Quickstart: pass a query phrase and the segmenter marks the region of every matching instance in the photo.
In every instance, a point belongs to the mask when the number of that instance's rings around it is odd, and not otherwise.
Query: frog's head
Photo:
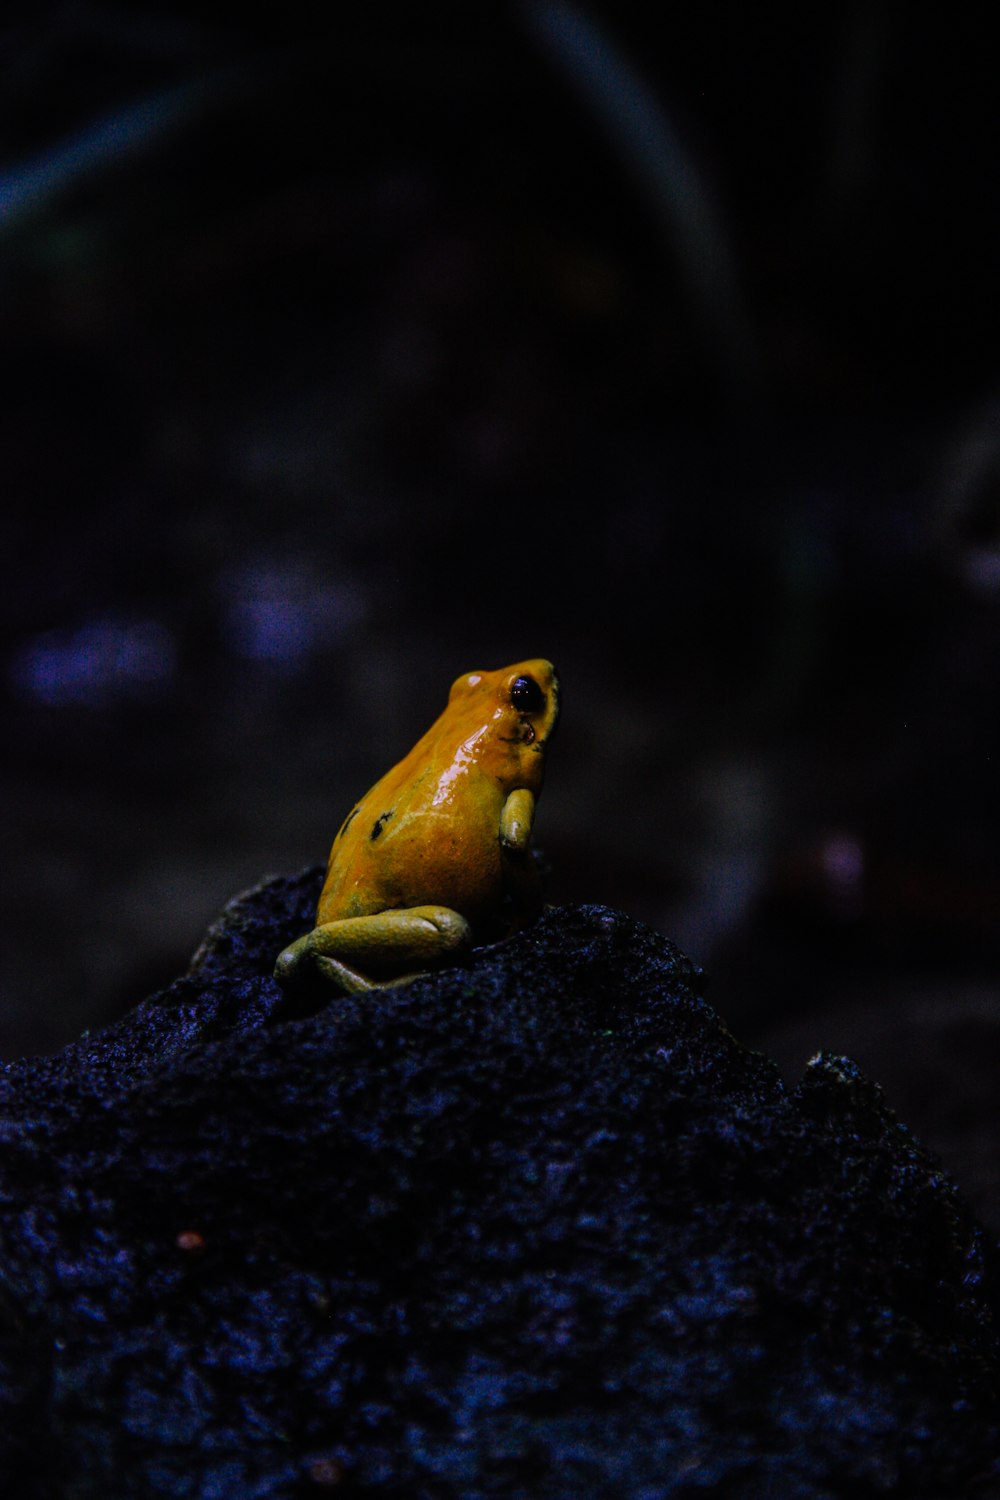
[[[503,782],[522,784],[536,790],[540,788],[546,749],[557,722],[559,707],[559,686],[555,669],[550,661],[537,657],[498,670],[466,673],[453,683],[449,698],[449,710],[475,726],[476,758],[482,760],[488,752],[492,772]]]

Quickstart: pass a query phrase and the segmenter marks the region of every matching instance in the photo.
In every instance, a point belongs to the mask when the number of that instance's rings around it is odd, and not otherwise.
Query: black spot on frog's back
[[[392,817],[395,809],[391,808],[379,815],[374,824],[369,835],[370,841],[375,841],[380,836],[387,821]]]

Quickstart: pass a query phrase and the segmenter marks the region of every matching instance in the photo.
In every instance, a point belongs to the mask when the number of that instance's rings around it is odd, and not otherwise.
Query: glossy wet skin
[[[280,955],[275,975],[287,984],[305,963],[342,989],[362,989],[371,982],[439,962],[472,942],[500,937],[535,916],[541,904],[540,878],[529,848],[535,808],[541,790],[548,746],[558,715],[558,683],[553,666],[545,659],[529,659],[498,670],[467,673],[455,680],[443,713],[403,760],[391,769],[350,811],[334,839],[314,930]]]

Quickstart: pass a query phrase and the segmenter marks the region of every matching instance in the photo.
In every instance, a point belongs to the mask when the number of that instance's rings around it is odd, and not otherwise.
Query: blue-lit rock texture
[[[20,1500],[318,1496],[451,1497],[724,1497],[989,1496],[1000,1494],[996,1253],[950,1181],[893,1116],[876,1086],[841,1058],[815,1060],[791,1090],[766,1058],[743,1048],[699,995],[700,973],[662,936],[597,905],[549,910],[534,928],[435,977],[341,1001],[307,994],[290,1003],[270,978],[275,953],[307,927],[321,879],[317,871],[268,883],[227,907],[187,975],[112,1026],[53,1057],[12,1064],[2,1078],[2,1493]]]

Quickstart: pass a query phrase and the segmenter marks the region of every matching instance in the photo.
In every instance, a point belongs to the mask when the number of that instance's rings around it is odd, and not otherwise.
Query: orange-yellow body
[[[354,989],[441,961],[470,942],[501,937],[535,915],[541,904],[540,878],[529,848],[535,807],[542,786],[546,751],[558,714],[558,684],[552,664],[533,658],[496,671],[470,672],[454,681],[445,710],[404,759],[383,776],[347,815],[333,843],[314,931],[284,951],[278,961],[277,976],[287,983],[305,962],[343,989]]]

